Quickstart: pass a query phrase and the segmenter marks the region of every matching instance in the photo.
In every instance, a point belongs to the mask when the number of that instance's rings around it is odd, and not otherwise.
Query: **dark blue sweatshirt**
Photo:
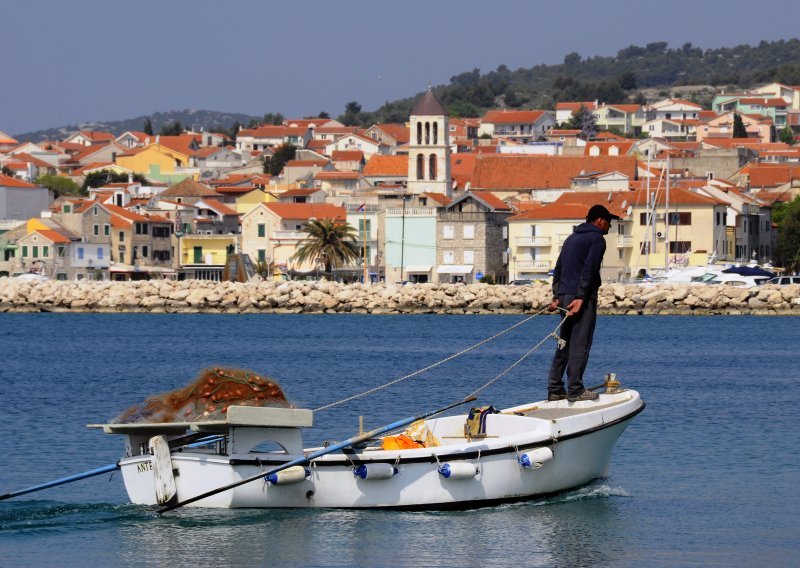
[[[553,295],[570,295],[581,299],[596,298],[601,283],[600,274],[600,268],[606,248],[606,244],[602,230],[590,223],[581,223],[565,241],[555,267],[553,277]]]

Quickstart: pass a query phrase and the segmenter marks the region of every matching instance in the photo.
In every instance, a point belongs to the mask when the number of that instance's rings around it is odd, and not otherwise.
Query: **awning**
[[[441,265],[437,267],[436,273],[441,274],[467,274],[471,273],[473,269],[473,265]]]
[[[411,265],[404,268],[405,273],[430,273],[432,266],[430,265]]]

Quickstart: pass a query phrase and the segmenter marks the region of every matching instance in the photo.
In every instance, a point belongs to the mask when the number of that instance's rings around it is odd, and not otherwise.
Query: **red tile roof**
[[[419,195],[435,201],[441,206],[447,206],[451,201],[446,195],[439,193],[423,193]]]
[[[467,183],[471,183],[477,158],[477,154],[471,153],[455,153],[450,155],[451,171],[451,177],[455,183],[455,187],[459,189],[464,189]]]
[[[632,179],[636,178],[637,166],[636,157],[620,156],[577,157],[569,156],[556,156],[482,155],[477,159],[471,187],[478,189],[501,190],[561,189],[569,188],[574,177],[592,172],[608,172],[617,171]]]
[[[787,103],[784,99],[780,98],[758,97],[748,97],[739,99],[739,104],[753,105],[757,105],[773,107],[785,107],[790,106],[790,103]]]
[[[128,221],[143,222],[168,223],[171,221],[170,220],[159,215],[153,215],[149,214],[145,215],[140,214],[125,208],[110,204],[102,204],[112,215],[116,215]]]
[[[213,208],[218,212],[224,215],[229,215],[236,216],[239,214],[236,210],[225,204],[216,199],[204,198],[202,201],[209,205]]]
[[[405,124],[393,123],[384,123],[382,124],[376,124],[375,126],[396,140],[398,144],[404,144],[409,142],[410,138],[410,129]]]
[[[749,168],[749,181],[751,187],[773,187],[782,185],[794,180],[800,179],[800,165],[795,166],[789,165],[772,166],[758,165],[754,165]]]
[[[397,156],[376,154],[369,159],[366,164],[363,171],[363,176],[407,176],[408,172],[408,156]]]
[[[308,220],[313,217],[317,219],[331,219],[342,222],[346,221],[346,210],[342,207],[326,204],[300,203],[265,203],[264,206],[281,218],[286,219]]]
[[[583,106],[590,110],[594,110],[598,107],[595,101],[589,101],[587,102],[561,102],[556,104],[556,110],[568,110],[572,112],[579,110],[581,106]]]
[[[0,186],[10,187],[25,188],[38,188],[39,186],[20,180],[20,179],[2,174],[0,174]]]
[[[39,229],[34,231],[54,243],[59,244],[66,244],[72,241],[57,231],[55,230],[49,230]]]
[[[559,204],[576,204],[584,207],[584,212],[583,216],[585,217],[590,207],[596,204],[602,204],[612,213],[624,219],[627,215],[627,210],[628,206],[634,204],[631,200],[633,192],[625,191],[612,192],[607,194],[594,191],[566,191],[555,202]]]
[[[283,138],[293,136],[297,136],[302,137],[308,132],[308,128],[302,127],[294,127],[262,125],[252,129],[246,129],[240,130],[237,134],[237,139],[241,137],[266,138]]]
[[[612,147],[617,148],[617,156],[624,156],[629,153],[634,144],[634,141],[604,141],[600,142],[596,141],[592,141],[587,143],[584,149],[584,156],[590,156],[591,148],[597,148],[600,156],[609,156],[609,153]]]
[[[508,222],[526,220],[585,220],[589,208],[585,204],[571,203],[562,203],[556,202],[551,204],[521,212],[508,218]]]
[[[482,118],[482,123],[497,124],[510,124],[533,123],[540,119],[546,112],[542,110],[489,110]]]
[[[488,205],[495,209],[502,210],[509,210],[512,208],[498,197],[492,193],[487,191],[471,191],[470,193],[483,201]]]
[[[361,161],[364,157],[363,151],[357,150],[334,150],[331,155],[331,159],[334,161]]]

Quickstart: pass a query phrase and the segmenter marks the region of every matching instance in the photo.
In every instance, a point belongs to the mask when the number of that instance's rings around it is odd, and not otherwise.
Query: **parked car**
[[[800,284],[800,275],[790,275],[788,276],[780,276],[772,278],[761,283],[762,284],[787,285],[794,284]]]
[[[519,286],[526,285],[533,285],[534,283],[532,280],[528,279],[520,279],[518,280],[513,280],[508,283],[511,285],[515,285]]]

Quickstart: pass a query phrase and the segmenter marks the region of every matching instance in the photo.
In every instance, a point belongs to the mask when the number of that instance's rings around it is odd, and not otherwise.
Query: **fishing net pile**
[[[292,408],[277,382],[270,378],[261,376],[249,370],[216,367],[206,369],[190,384],[183,388],[148,397],[144,402],[128,409],[111,421],[117,424],[187,422],[220,420],[224,419],[230,405]]]

